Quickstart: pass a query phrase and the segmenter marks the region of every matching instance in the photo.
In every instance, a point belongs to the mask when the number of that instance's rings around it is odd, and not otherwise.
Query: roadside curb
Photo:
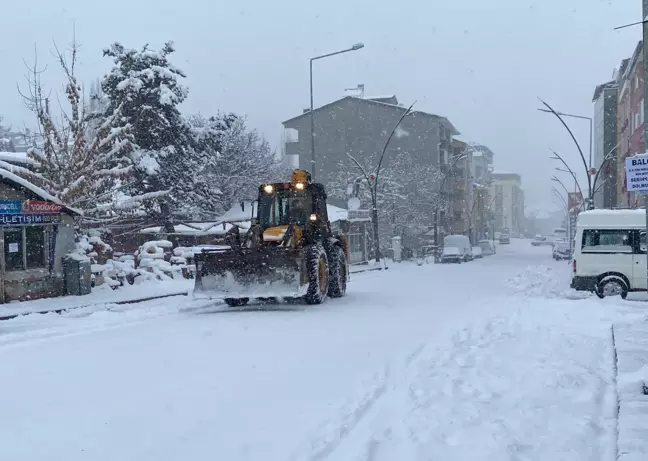
[[[648,322],[612,325],[612,338],[614,350],[617,399],[617,461],[642,461],[648,459],[648,411]]]
[[[26,315],[37,314],[57,313],[58,314],[78,309],[85,308],[95,305],[106,304],[113,304],[120,305],[133,304],[158,299],[179,296],[188,296],[189,292],[185,290],[180,292],[164,294],[165,295],[149,296],[127,300],[103,302],[93,302],[86,304],[76,306],[59,308],[60,309],[44,309],[12,314],[4,314],[0,315],[0,321],[8,320]]]

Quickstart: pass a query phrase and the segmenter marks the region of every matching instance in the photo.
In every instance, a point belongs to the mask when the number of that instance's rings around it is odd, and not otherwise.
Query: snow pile
[[[578,293],[570,288],[569,267],[566,263],[559,267],[539,266],[531,266],[527,268],[520,274],[508,279],[507,285],[517,293],[532,297],[555,298],[578,298],[590,296],[586,293]]]
[[[184,264],[175,264],[171,262],[173,243],[167,240],[148,241],[136,252],[135,257],[140,275],[144,275],[147,279],[151,278],[149,274],[154,278],[160,280],[167,280],[172,279],[186,267],[186,260]]]
[[[644,322],[639,323],[618,325],[614,326],[616,352],[617,358],[617,391],[619,406],[618,429],[618,447],[619,461],[643,461],[648,459],[648,323]]]

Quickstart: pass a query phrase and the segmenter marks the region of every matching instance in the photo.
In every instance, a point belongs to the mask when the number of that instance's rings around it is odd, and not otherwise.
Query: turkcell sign
[[[49,224],[59,224],[61,221],[61,215],[51,214],[0,214],[0,225],[26,225]]]
[[[22,202],[19,200],[0,200],[0,215],[18,214],[22,213]]]
[[[648,192],[648,154],[643,154],[625,158],[625,163],[627,190],[630,192]]]

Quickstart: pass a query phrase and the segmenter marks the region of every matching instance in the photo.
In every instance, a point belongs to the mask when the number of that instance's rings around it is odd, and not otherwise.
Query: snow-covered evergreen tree
[[[201,166],[203,160],[193,148],[189,127],[176,107],[185,100],[189,91],[178,81],[186,75],[170,63],[169,58],[174,51],[173,43],[167,42],[161,51],[155,51],[146,46],[139,50],[127,49],[117,42],[104,51],[104,55],[113,59],[114,67],[103,79],[101,86],[109,101],[106,112],[110,117],[118,108],[121,113],[118,127],[130,126],[136,148],[133,155],[135,181],[131,183],[129,192],[134,195],[159,196],[158,206],[148,211],[159,212],[162,220],[170,220],[173,215],[186,215],[206,192],[195,184],[195,173]]]
[[[29,91],[22,94],[27,106],[36,116],[38,131],[31,136],[32,146],[28,151],[29,158],[39,166],[35,171],[1,162],[0,166],[21,176],[40,187],[70,206],[82,209],[87,217],[101,219],[114,218],[116,205],[113,200],[121,180],[127,180],[134,170],[130,153],[132,149],[129,136],[130,125],[117,126],[122,114],[122,105],[117,105],[107,118],[98,118],[96,114],[90,111],[75,73],[78,45],[74,41],[68,56],[57,49],[55,54],[65,78],[65,98],[56,110],[61,114],[58,118],[53,115],[54,110],[49,98],[45,97],[36,61],[30,71],[28,79]],[[140,197],[132,197],[129,203],[121,205],[121,211],[140,206]]]
[[[204,161],[196,176],[200,179],[200,187],[208,191],[198,208],[212,216],[222,214],[242,199],[255,199],[260,183],[281,180],[287,178],[287,174],[267,142],[259,136],[256,130],[247,128],[246,119],[231,113],[208,118],[199,115],[189,118],[197,150]]]

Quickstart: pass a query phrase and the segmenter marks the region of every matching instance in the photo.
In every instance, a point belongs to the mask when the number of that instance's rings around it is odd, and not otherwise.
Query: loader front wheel
[[[344,296],[346,292],[347,279],[348,275],[348,270],[345,252],[340,246],[334,246],[331,252],[329,263],[330,271],[330,277],[328,293],[330,297],[335,298]]]
[[[305,253],[305,263],[308,276],[309,285],[305,299],[306,303],[311,304],[321,304],[326,300],[329,286],[329,267],[327,255],[322,245],[316,244],[307,249]]]
[[[231,307],[238,307],[246,305],[249,301],[249,298],[225,298],[224,300],[227,305]]]

